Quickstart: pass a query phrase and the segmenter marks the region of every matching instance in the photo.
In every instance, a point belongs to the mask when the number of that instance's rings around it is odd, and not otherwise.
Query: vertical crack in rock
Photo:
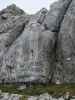
[[[47,29],[49,29],[53,32],[59,32],[62,21],[67,10],[69,6],[72,1],[73,0],[61,0],[56,2],[49,8],[51,8],[47,15],[45,19],[44,24],[45,25]]]
[[[58,21],[57,26],[57,30],[58,34],[57,32],[56,36],[55,49],[54,48],[55,52],[54,50],[55,56],[55,63],[56,69],[54,73],[55,80],[54,78],[53,81],[55,81],[56,84],[56,81],[60,81],[62,83],[60,78],[58,77],[60,77],[61,67],[59,71],[58,72],[59,64],[57,64],[58,60],[58,52],[57,54],[58,50],[58,47],[59,49],[58,44],[61,44],[59,42],[59,38],[61,26],[65,16],[72,2],[72,0],[67,1],[68,0],[66,0],[67,4],[65,7],[65,10],[63,10],[65,12],[62,12],[63,16],[61,18],[61,14],[59,14],[60,16],[59,20],[56,21]],[[64,7],[62,8],[64,9]],[[65,0],[64,1],[65,3],[65,1]],[[61,12],[60,11],[60,13],[61,13]],[[55,26],[55,28],[56,28],[56,27]]]
[[[62,23],[61,26],[58,38],[58,42],[57,46],[58,44],[57,53],[58,59],[57,66],[57,70],[58,68],[57,72],[60,74],[58,74],[60,79],[63,83],[75,83],[75,77],[74,79],[75,75],[75,26],[74,28],[75,24],[75,0],[72,0],[72,1],[69,7]]]
[[[60,28],[63,21],[65,15],[72,1],[73,0],[61,0],[57,2],[56,2],[52,5],[50,10],[46,16],[44,23],[44,24],[46,28],[47,29],[51,30],[51,31],[56,33],[55,36],[56,34],[55,38],[56,36],[56,40],[54,48],[55,60],[55,65],[56,67],[57,60],[58,59],[57,56],[57,50],[58,46],[57,48],[58,44],[58,40]],[[52,77],[50,81],[54,80],[53,79],[53,75],[54,77],[55,69],[52,74]],[[56,80],[57,82],[58,77]],[[57,69],[58,68],[56,68],[56,69]]]

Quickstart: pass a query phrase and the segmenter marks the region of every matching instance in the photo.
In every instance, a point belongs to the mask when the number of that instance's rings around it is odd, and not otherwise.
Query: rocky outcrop
[[[54,57],[53,51],[55,40],[55,33],[48,31],[50,30],[45,30],[44,26],[42,24],[45,18],[47,11],[47,10],[43,8],[42,10],[41,10],[30,18],[31,17],[28,17],[24,14],[17,16],[19,15],[16,15],[16,19],[15,17],[12,21],[11,19],[11,25],[8,20],[5,22],[1,24],[4,26],[4,25],[8,26],[3,28],[2,26],[3,30],[1,30],[1,41],[3,40],[3,42],[1,42],[1,47],[2,45],[3,47],[3,49],[1,49],[1,72],[0,74],[1,80],[6,82],[9,81],[14,82],[12,81],[25,82],[32,82],[36,81],[40,82],[44,82],[46,83],[51,78],[52,74],[52,69],[50,72],[51,67],[49,69],[49,66],[53,65],[53,61]],[[51,48],[51,50],[50,50],[46,48]],[[14,20],[14,23],[12,23],[13,20]],[[50,56],[49,54],[51,54],[51,58]],[[7,32],[7,33],[4,32],[8,31]],[[3,36],[3,39],[2,38]]]
[[[46,83],[50,82],[59,83],[75,83],[75,78],[74,80],[75,72],[75,67],[74,69],[75,63],[75,56],[74,58],[75,53],[74,49],[75,47],[75,43],[74,38],[75,40],[74,30],[75,22],[74,24],[75,16],[74,18],[75,12],[75,1],[73,0],[62,0],[58,1],[52,5],[49,11],[48,10],[44,8],[39,11],[34,15],[29,15],[25,13],[20,9],[13,4],[0,12],[0,81],[3,82],[19,82]]]
[[[59,0],[59,3],[58,1],[56,2],[52,5],[51,4],[50,10],[47,15],[45,19],[44,24],[47,29],[49,29],[54,32],[59,32],[61,23],[62,23],[62,21],[67,10],[72,0]]]
[[[40,96],[32,96],[28,97],[28,100],[65,100],[66,99],[75,100],[75,96],[65,95],[57,96],[57,97],[49,95],[51,94],[45,93],[43,94],[38,95]]]
[[[52,69],[53,68],[49,67],[53,65],[54,54],[53,53],[55,52],[53,52],[55,40],[55,33],[48,31],[44,31],[44,27],[40,25],[40,24],[35,22],[31,20],[26,28],[23,32],[18,39],[16,39],[11,47],[12,48],[9,48],[8,52],[4,55],[3,62],[3,67],[8,67],[9,71],[9,65],[10,67],[15,69],[16,71],[16,77],[18,81],[29,82],[34,81],[43,82],[47,83],[45,82],[49,81],[49,78],[51,78],[52,70]],[[7,76],[10,78],[10,75]]]
[[[4,18],[6,18],[8,16],[9,18],[9,15],[16,15],[14,16],[19,15],[25,14],[25,12],[21,9],[20,9],[14,4],[13,4],[9,6],[1,11],[0,10],[0,15],[8,15],[3,17]]]
[[[1,65],[0,70],[0,75],[1,79],[5,79],[2,77],[7,76],[3,73],[3,69],[2,64],[4,62],[3,59],[3,58],[5,54],[11,46],[13,43],[20,35],[28,23],[30,18],[30,16],[25,14],[25,13],[14,5],[12,5],[8,7],[7,8],[0,12],[0,67]]]
[[[0,95],[0,100],[21,100],[19,99],[23,96],[16,94],[4,93],[1,92]]]
[[[52,96],[51,96],[47,93],[43,93],[45,94],[41,94],[40,96],[32,96],[28,97],[28,100],[52,100]]]
[[[26,96],[26,99],[24,95],[19,95],[21,94],[17,95],[19,94],[14,94],[1,92],[0,95],[0,100],[22,100],[23,97],[23,100],[65,100],[66,99],[75,100],[75,96],[65,95],[58,96],[56,97],[57,96],[53,96],[47,93],[45,93],[38,95],[30,96]],[[70,97],[70,98],[69,99],[69,97]]]

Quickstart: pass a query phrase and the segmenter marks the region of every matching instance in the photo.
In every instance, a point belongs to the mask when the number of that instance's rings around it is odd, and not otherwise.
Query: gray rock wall
[[[70,82],[75,83],[75,78],[74,80],[75,72],[75,1],[73,0],[71,4],[70,3],[70,7],[69,7],[67,12],[63,20],[60,30],[58,40],[58,46],[57,53],[58,59],[57,68],[59,75],[60,78],[61,76],[60,80],[61,78],[62,82],[66,82],[68,83]]]
[[[44,8],[39,11],[34,15],[29,15],[25,13],[20,9],[14,5],[12,5],[8,7],[0,12],[0,81],[3,82],[30,82],[43,83],[52,82],[56,83],[58,81],[61,83],[75,83],[75,78],[74,80],[75,72],[75,67],[74,69],[75,63],[75,56],[74,58],[75,53],[74,48],[75,48],[74,44],[75,46],[74,24],[75,16],[75,1],[73,0],[60,0],[52,5],[50,10],[48,12],[48,10]]]

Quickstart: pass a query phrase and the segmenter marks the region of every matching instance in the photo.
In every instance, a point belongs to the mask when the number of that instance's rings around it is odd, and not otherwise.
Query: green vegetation
[[[62,95],[66,92],[68,91],[72,94],[70,95],[75,95],[75,84],[70,84],[56,85],[51,84],[47,85],[35,85],[29,88],[28,86],[27,88],[22,90],[18,90],[18,86],[14,85],[0,85],[0,90],[2,90],[2,92],[6,92],[18,94],[25,95],[20,99],[22,100],[26,100],[27,96],[32,95],[38,95],[43,93],[47,93],[46,92],[54,96],[58,96]]]
[[[23,95],[25,96],[22,96],[20,100],[27,100],[27,96]]]

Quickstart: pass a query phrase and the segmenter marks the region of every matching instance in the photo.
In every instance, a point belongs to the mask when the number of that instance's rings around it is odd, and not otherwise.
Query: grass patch
[[[11,93],[20,94],[24,96],[20,99],[23,100],[28,100],[26,98],[28,97],[26,96],[35,95],[39,95],[43,93],[47,93],[46,92],[54,96],[58,96],[62,95],[66,92],[68,91],[72,94],[70,95],[75,95],[75,84],[70,84],[56,85],[52,84],[44,85],[35,85],[30,88],[29,87],[25,89],[21,90],[18,90],[18,86],[17,85],[13,85],[12,84],[8,85],[0,85],[0,90],[2,90],[2,92],[7,92]]]

